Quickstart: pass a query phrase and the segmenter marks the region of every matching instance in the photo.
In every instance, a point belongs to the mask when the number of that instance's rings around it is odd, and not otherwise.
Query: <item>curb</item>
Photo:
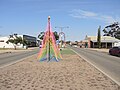
[[[0,66],[0,69],[10,66],[17,63],[29,58],[37,54],[33,54],[33,55],[20,59],[18,61],[12,62],[8,64],[6,64],[2,66]]]
[[[109,78],[113,81],[118,85],[120,86],[120,82],[117,81],[106,73],[102,70],[100,69],[95,65],[89,61],[81,55],[75,51],[76,50],[71,49],[72,51],[76,53],[76,54],[82,58],[87,62],[98,70]]]

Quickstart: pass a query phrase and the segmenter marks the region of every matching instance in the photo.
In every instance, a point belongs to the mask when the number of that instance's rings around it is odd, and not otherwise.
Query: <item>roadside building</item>
[[[113,37],[109,36],[101,36],[101,48],[110,48],[114,46],[115,46],[116,43],[120,42],[120,40],[117,39]],[[83,40],[85,48],[86,47],[87,49],[87,47],[90,48],[97,48],[98,47],[97,42],[97,36],[86,36],[84,40]]]
[[[35,47],[37,45],[37,41],[36,37],[27,35],[22,35],[20,36],[28,42],[27,45],[29,47]]]
[[[9,39],[9,37],[0,37],[0,48],[14,48],[14,45],[11,43],[6,43]]]
[[[23,38],[21,39],[25,39],[27,42],[27,46],[30,47],[34,47],[38,44],[37,43],[36,37],[31,36],[27,35],[18,35],[19,38],[19,36]],[[4,36],[6,37],[0,37],[0,48],[14,48],[14,44],[10,43],[11,42],[7,43],[8,39],[9,41],[9,36]],[[24,47],[23,44],[18,43],[16,46],[16,48],[23,48]]]
[[[70,42],[70,46],[77,47],[78,43],[76,42]]]
[[[116,42],[115,41],[114,46],[120,46],[120,42]]]

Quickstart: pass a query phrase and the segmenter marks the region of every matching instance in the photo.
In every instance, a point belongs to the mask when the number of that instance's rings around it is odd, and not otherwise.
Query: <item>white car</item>
[[[73,45],[73,47],[77,47],[77,45]]]

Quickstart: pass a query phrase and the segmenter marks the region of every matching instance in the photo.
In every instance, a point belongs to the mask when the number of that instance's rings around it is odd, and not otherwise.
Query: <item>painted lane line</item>
[[[113,81],[120,86],[120,82],[116,80],[106,73],[95,65],[84,57],[84,56],[81,55],[74,50],[70,48],[73,52],[74,52],[79,56],[82,58],[91,65],[101,72]]]
[[[33,55],[28,56],[17,61],[12,62],[4,65],[0,66],[0,69],[4,68],[17,63],[29,58],[37,54],[33,54]]]

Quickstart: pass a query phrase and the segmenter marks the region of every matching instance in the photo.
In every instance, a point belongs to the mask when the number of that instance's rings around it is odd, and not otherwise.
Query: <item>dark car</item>
[[[117,56],[120,56],[120,46],[118,47],[114,47],[109,50],[109,54]]]

